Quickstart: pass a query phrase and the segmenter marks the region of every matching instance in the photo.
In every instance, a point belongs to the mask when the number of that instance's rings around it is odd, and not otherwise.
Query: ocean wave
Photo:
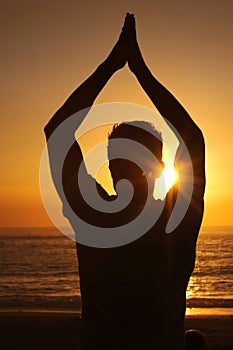
[[[224,299],[218,298],[189,298],[191,299],[187,299],[187,303],[186,304],[188,308],[233,308],[233,299],[231,298],[222,298]]]
[[[72,308],[80,310],[81,308],[81,297],[78,295],[58,296],[54,295],[49,296],[47,295],[39,295],[37,296],[33,295],[29,295],[21,296],[13,295],[11,296],[5,296],[0,297],[0,308],[13,308],[17,307],[22,308],[43,308],[54,309],[59,308],[61,309]],[[187,308],[233,308],[233,298],[223,298],[225,299],[217,298],[191,298],[187,300]]]
[[[55,296],[40,296],[29,295],[25,296],[12,296],[0,297],[0,309],[13,308],[19,308],[52,309],[70,309],[70,308],[74,309],[81,310],[81,296],[65,296],[61,297]]]

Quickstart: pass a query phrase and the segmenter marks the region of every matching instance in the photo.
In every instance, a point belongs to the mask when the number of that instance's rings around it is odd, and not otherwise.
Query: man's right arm
[[[185,163],[187,160],[185,148],[188,152],[191,162],[193,181],[193,187],[190,210],[190,216],[194,209],[198,217],[202,217],[203,211],[203,199],[205,187],[205,145],[202,132],[191,118],[187,112],[177,100],[152,74],[145,63],[139,48],[136,36],[135,21],[131,16],[131,25],[130,29],[131,33],[129,52],[129,66],[131,70],[137,78],[140,84],[162,116],[168,120],[178,133],[176,135],[180,143],[176,156],[175,165],[179,174],[179,189],[182,193],[182,184],[187,184],[188,168]]]

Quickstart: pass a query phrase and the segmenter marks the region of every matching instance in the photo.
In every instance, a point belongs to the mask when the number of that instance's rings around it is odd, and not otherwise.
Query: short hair
[[[134,121],[130,122],[126,122],[119,124],[114,124],[112,131],[108,136],[108,140],[119,138],[123,138],[132,140],[137,142],[143,145],[149,149],[156,157],[161,156],[162,148],[162,137],[161,133],[157,130],[155,128],[151,123],[143,121]],[[108,145],[108,154],[109,160],[111,153],[111,144],[109,141]]]

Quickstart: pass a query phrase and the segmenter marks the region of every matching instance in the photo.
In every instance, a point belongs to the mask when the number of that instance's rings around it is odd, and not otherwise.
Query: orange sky
[[[154,74],[180,101],[203,131],[206,142],[207,153],[206,168],[207,172],[206,209],[204,219],[205,225],[224,225],[233,224],[232,206],[233,192],[232,186],[233,170],[232,156],[233,104],[233,53],[232,40],[233,24],[232,20],[233,4],[232,0],[199,0],[191,2],[184,1],[148,0],[79,1],[67,0],[29,1],[24,0],[4,2],[1,6],[0,20],[1,52],[1,150],[1,200],[0,204],[1,226],[45,226],[51,224],[41,202],[38,179],[40,158],[45,144],[43,127],[51,116],[70,94],[97,66],[107,56],[118,36],[126,11],[134,12],[137,20],[138,38],[146,61]],[[96,103],[116,101],[132,102],[151,107],[151,103],[126,67],[114,76],[99,97]]]

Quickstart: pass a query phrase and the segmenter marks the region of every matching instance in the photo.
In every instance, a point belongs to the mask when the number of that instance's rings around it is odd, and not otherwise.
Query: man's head
[[[150,123],[142,121],[135,121],[115,125],[109,137],[108,151],[109,165],[113,181],[114,189],[117,182],[122,179],[128,179],[134,186],[134,187],[138,192],[145,191],[145,185],[148,189],[154,186],[155,178],[159,177],[164,166],[162,159],[162,141],[161,134]],[[115,143],[111,141],[119,139],[125,139],[127,141],[121,140]],[[117,155],[123,154],[122,158]]]

